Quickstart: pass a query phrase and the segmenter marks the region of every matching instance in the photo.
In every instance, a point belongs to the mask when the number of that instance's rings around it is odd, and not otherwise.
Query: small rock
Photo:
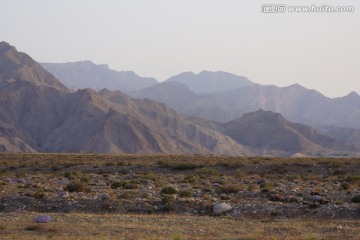
[[[314,202],[318,202],[323,198],[321,196],[317,195],[312,195],[311,198],[312,201]]]
[[[38,216],[34,218],[34,222],[39,223],[47,223],[52,221],[52,218],[50,216],[46,215],[40,215],[42,216]]]
[[[68,198],[70,196],[69,192],[62,192],[59,194],[61,198]]]
[[[13,183],[13,180],[10,178],[4,178],[3,181],[6,182]]]
[[[215,215],[219,215],[229,211],[233,208],[228,204],[226,203],[218,203],[220,204],[215,204],[213,207],[213,212]]]
[[[99,195],[99,197],[98,198],[102,200],[106,200],[111,198],[109,194],[107,193]]]

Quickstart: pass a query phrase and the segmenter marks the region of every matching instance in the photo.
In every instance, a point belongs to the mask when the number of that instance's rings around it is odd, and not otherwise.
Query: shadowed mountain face
[[[198,74],[195,74],[191,72],[185,72],[170,78],[165,82],[175,82],[183,84],[189,87],[191,91],[197,94],[218,93],[226,91],[253,84],[251,81],[244,77],[235,75],[230,73],[219,71],[217,72],[203,71]]]
[[[332,149],[352,151],[357,150],[353,145],[348,145],[341,141],[321,134],[314,129],[304,125],[293,123],[285,119],[281,114],[268,111],[259,110],[255,112],[245,114],[241,117],[225,124],[225,134],[230,136],[240,144],[266,150],[270,150],[284,152],[293,154],[298,152],[305,153],[314,153],[318,151],[326,151],[326,149]]]
[[[17,52],[15,48],[3,42],[0,45],[1,52],[0,57],[0,151],[12,151],[71,152],[135,153],[170,153],[183,154],[192,153],[236,155],[252,154],[252,151],[242,146],[218,130],[215,124],[180,114],[160,103],[148,100],[134,100],[119,92],[114,93],[106,89],[98,93],[90,88],[71,92],[38,64],[25,54]],[[105,96],[112,100],[107,100]]]
[[[154,78],[141,77],[130,71],[116,71],[112,70],[106,65],[97,65],[89,61],[79,61],[81,62],[63,63],[42,63],[43,67],[53,74],[67,86],[73,89],[92,88],[98,90],[105,88],[112,90],[131,91],[140,90],[158,83]]]

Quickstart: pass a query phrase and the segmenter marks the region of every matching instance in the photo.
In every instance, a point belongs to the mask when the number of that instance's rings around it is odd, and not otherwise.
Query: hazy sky
[[[106,63],[112,68],[118,70],[132,70],[142,76],[150,76],[162,81],[173,75],[186,71],[200,72],[202,70],[216,71],[221,70],[248,77],[252,82],[285,86],[298,83],[306,87],[315,89],[328,96],[334,97],[345,95],[352,91],[360,92],[360,0],[321,1],[311,0],[302,1],[286,0],[281,1],[235,0],[8,0],[0,0],[0,41],[7,41],[19,50],[27,53],[39,62],[66,62],[84,60],[90,60],[98,64]],[[284,3],[288,5],[307,5],[354,6],[356,10],[352,13],[261,13],[261,5],[270,3]]]

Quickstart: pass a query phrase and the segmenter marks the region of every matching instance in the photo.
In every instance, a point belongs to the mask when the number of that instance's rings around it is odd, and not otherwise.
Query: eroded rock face
[[[220,204],[215,204],[213,207],[213,214],[218,215],[228,212],[232,209],[231,205],[230,205],[226,203],[218,203]]]

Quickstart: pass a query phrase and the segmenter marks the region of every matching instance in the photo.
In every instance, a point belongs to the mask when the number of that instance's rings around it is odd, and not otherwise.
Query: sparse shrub
[[[259,184],[259,186],[262,190],[263,192],[264,190],[267,191],[272,190],[274,188],[274,184],[272,183],[267,182],[263,182]]]
[[[342,182],[344,183],[341,183],[341,188],[344,190],[349,190],[350,188],[350,184],[346,182]]]
[[[106,162],[105,165],[106,166],[116,166],[117,165],[115,161],[112,161],[110,160]]]
[[[86,183],[90,182],[90,176],[86,175],[85,177],[85,175],[81,177],[80,180],[82,182]]]
[[[227,161],[221,161],[219,164],[225,167],[232,168],[240,168],[244,166],[244,163],[238,159],[230,158],[228,159],[225,160]]]
[[[162,202],[165,203],[170,202],[175,200],[175,199],[174,195],[168,194],[162,194]]]
[[[256,188],[256,186],[252,184],[248,186],[247,191],[251,191],[250,192],[255,190]]]
[[[35,198],[36,198],[40,199],[45,197],[46,195],[44,191],[43,190],[39,190],[35,192],[33,196]]]
[[[196,171],[196,175],[197,174],[202,177],[207,176],[215,176],[219,175],[218,173],[215,169],[205,168],[201,168],[203,169],[199,169]]]
[[[360,175],[351,175],[353,176],[348,176],[345,180],[346,182],[350,182],[351,183],[360,181]]]
[[[183,198],[188,198],[192,197],[192,192],[189,190],[183,190],[179,192],[179,196]]]
[[[343,171],[344,170],[338,169],[334,171],[333,174],[334,175],[343,175],[346,173]]]
[[[360,195],[356,195],[352,197],[351,200],[353,203],[360,203]]]
[[[164,187],[161,191],[161,194],[175,194],[179,192],[178,188],[174,186],[168,186]]]
[[[138,186],[135,182],[127,181],[115,181],[111,184],[111,188],[114,189],[120,188],[127,189],[134,189],[138,188]]]
[[[171,201],[169,201],[165,203],[164,207],[164,211],[169,212],[171,212],[175,210],[175,207],[173,202]]]
[[[287,180],[292,181],[298,179],[300,179],[300,176],[296,174],[291,174],[287,175]]]
[[[235,175],[236,178],[238,179],[242,179],[248,174],[244,171],[240,170],[241,171],[237,171]]]
[[[64,172],[64,177],[69,179],[70,180],[75,180],[79,178],[81,174],[78,172],[66,172],[65,174]]]
[[[22,178],[26,177],[26,172],[24,171],[17,171],[15,175],[17,178]]]
[[[220,186],[219,191],[219,192],[224,193],[236,193],[240,191],[240,187],[237,185],[224,185],[226,186]]]
[[[157,180],[157,176],[153,173],[149,173],[145,174],[144,178],[149,180],[156,181]]]
[[[88,192],[89,190],[88,188],[84,187],[85,186],[81,183],[77,182],[73,182],[69,184],[65,187],[65,191],[66,190],[70,192]]]
[[[188,175],[184,177],[182,181],[184,183],[195,183],[198,179],[198,175]]]
[[[136,192],[132,191],[125,191],[121,193],[118,196],[119,199],[132,199],[138,196]]]
[[[50,168],[52,169],[51,170],[55,172],[59,170],[60,169],[59,166],[54,166]]]

